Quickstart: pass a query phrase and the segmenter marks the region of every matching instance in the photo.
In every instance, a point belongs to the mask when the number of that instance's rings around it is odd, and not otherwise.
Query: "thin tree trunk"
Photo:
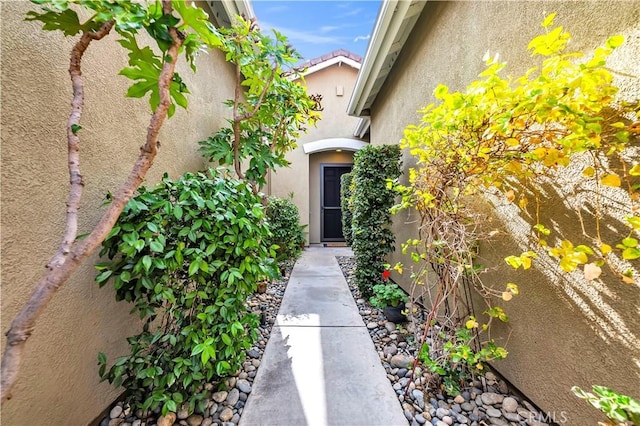
[[[117,192],[108,208],[88,237],[80,242],[75,241],[77,229],[77,211],[83,184],[79,168],[79,141],[72,126],[78,123],[82,110],[83,100],[80,62],[83,54],[92,40],[101,38],[109,32],[114,23],[106,23],[97,33],[84,33],[74,48],[71,59],[70,71],[74,93],[71,113],[68,124],[69,156],[69,164],[71,187],[67,210],[67,224],[64,237],[58,249],[47,266],[47,271],[35,288],[30,297],[13,321],[7,335],[7,344],[2,358],[1,379],[1,398],[2,404],[11,397],[10,391],[17,377],[26,342],[32,333],[37,319],[58,290],[78,268],[82,262],[94,252],[108,234],[117,220],[125,205],[142,182],[157,152],[158,138],[159,131],[166,117],[170,102],[169,88],[174,72],[182,39],[175,28],[168,29],[174,42],[164,56],[171,59],[164,64],[159,80],[160,102],[150,121],[145,144],[141,148],[141,152],[129,176]],[[170,0],[163,0],[163,12],[169,15],[172,11]]]

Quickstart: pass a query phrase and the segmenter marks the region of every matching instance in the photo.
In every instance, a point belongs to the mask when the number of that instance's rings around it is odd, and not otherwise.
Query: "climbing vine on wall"
[[[443,311],[440,331],[431,330],[432,346],[424,348],[426,360],[433,361],[436,347],[450,355],[461,347],[460,330],[466,333],[465,344],[476,339],[476,348],[494,347],[491,338],[479,338],[493,320],[507,321],[508,317],[495,300],[509,301],[520,292],[517,283],[506,282],[498,289],[483,284],[477,273],[479,266],[474,264],[475,242],[492,238],[475,207],[477,195],[500,198],[520,210],[522,217],[531,217],[528,250],[508,256],[504,261],[514,268],[530,269],[541,251],[556,259],[559,270],[568,273],[582,272],[582,279],[594,280],[599,278],[605,267],[623,283],[637,284],[640,225],[640,168],[637,142],[640,129],[638,104],[616,101],[617,87],[612,73],[606,66],[607,58],[625,41],[622,36],[612,36],[588,58],[578,52],[567,52],[570,34],[555,23],[553,13],[542,22],[545,32],[531,41],[528,47],[533,57],[540,60],[539,65],[514,79],[500,76],[507,64],[488,54],[484,58],[486,69],[463,91],[451,92],[447,86],[439,85],[433,92],[437,102],[421,110],[421,123],[406,127],[402,146],[410,151],[418,164],[409,171],[409,184],[394,186],[404,198],[397,208],[414,207],[420,215],[419,235],[403,246],[415,263],[413,279],[416,285],[436,285],[428,295],[433,305],[432,312]],[[551,222],[545,220],[545,186],[550,184],[569,193],[586,186],[594,194],[577,207],[582,232],[578,235],[568,235]],[[487,303],[488,324],[470,315],[467,289],[474,287]],[[608,209],[605,200],[616,198],[619,219],[625,227],[622,235],[604,232]],[[569,183],[562,176],[573,168],[579,168],[581,177]],[[473,368],[477,357],[467,354],[457,359]],[[499,358],[507,352],[492,350],[485,359]]]

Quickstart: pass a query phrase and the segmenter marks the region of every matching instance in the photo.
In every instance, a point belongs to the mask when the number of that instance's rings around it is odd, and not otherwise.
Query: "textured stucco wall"
[[[535,271],[517,274],[504,263],[503,257],[522,250],[517,237],[484,244],[480,250],[481,263],[497,267],[483,279],[501,288],[508,281],[520,283],[521,295],[505,305],[511,320],[509,327],[495,327],[493,336],[508,344],[509,357],[493,366],[543,409],[556,415],[557,420],[568,418],[567,424],[594,424],[597,414],[569,391],[572,385],[588,386],[600,383],[638,397],[640,378],[640,322],[637,307],[640,302],[640,287],[624,286],[615,280],[598,283],[564,278],[553,273],[549,264]],[[559,12],[555,22],[562,25],[574,36],[569,48],[588,52],[605,41],[608,36],[621,33],[627,37],[627,43],[611,57],[610,64],[626,98],[640,97],[640,2],[428,2],[383,89],[372,108],[371,142],[375,144],[398,142],[402,137],[402,130],[409,124],[418,122],[417,110],[435,100],[431,94],[438,83],[447,84],[451,90],[463,90],[483,68],[482,57],[488,49],[509,63],[505,74],[518,75],[531,66],[531,59],[526,50],[527,43],[540,31],[539,24],[548,13]],[[556,206],[547,213],[563,227],[578,224],[577,215],[564,205],[567,197],[561,191],[550,196],[549,205]],[[414,236],[412,212],[404,212],[395,219],[394,228],[398,244]],[[501,218],[491,218],[484,226],[513,231],[518,219],[505,210]],[[390,261],[410,264],[397,250]],[[408,289],[406,278],[395,276]],[[405,152],[405,167],[412,165]]]
[[[309,94],[319,94],[323,96],[322,105],[324,109],[322,113],[322,118],[315,127],[309,127],[308,132],[298,140],[298,148],[287,155],[287,159],[292,163],[290,167],[276,170],[271,176],[270,193],[277,196],[284,197],[291,193],[295,194],[293,199],[300,212],[302,224],[308,224],[308,241],[312,243],[320,243],[319,167],[310,167],[310,156],[303,151],[303,144],[329,138],[348,138],[353,139],[353,132],[359,119],[347,115],[346,110],[357,76],[357,70],[344,64],[340,65],[336,64],[305,77],[304,83]],[[336,93],[336,86],[343,86],[344,94],[340,97]]]
[[[44,271],[44,266],[57,247],[63,231],[68,183],[65,128],[71,97],[70,82],[67,70],[69,54],[74,39],[66,39],[59,33],[43,32],[37,23],[23,21],[26,12],[34,6],[30,2],[1,2],[1,113],[2,167],[1,198],[2,253],[1,260],[2,332],[7,332],[11,321]],[[100,290],[93,281],[95,274],[92,266],[98,259],[94,254],[61,289],[40,318],[27,346],[13,398],[2,406],[2,424],[13,425],[41,424],[60,425],[80,425],[90,423],[120,392],[107,383],[99,383],[96,357],[99,350],[107,353],[112,360],[128,351],[125,337],[136,332],[138,321],[129,315],[130,305],[115,302],[111,285]],[[103,211],[101,205],[107,191],[115,191],[130,170],[143,143],[150,115],[147,100],[124,98],[130,80],[116,74],[127,64],[126,54],[116,42],[117,36],[111,33],[106,39],[92,44],[84,57],[85,103],[81,133],[81,168],[86,184],[80,214],[79,233],[89,232]],[[165,171],[175,178],[185,171],[202,169],[203,164],[195,142],[205,138],[224,124],[225,108],[221,101],[232,96],[232,70],[218,52],[210,52],[197,59],[198,73],[196,77],[184,62],[177,67],[190,89],[188,112],[180,109],[166,122],[160,135],[161,149],[147,177],[147,184],[154,184]]]

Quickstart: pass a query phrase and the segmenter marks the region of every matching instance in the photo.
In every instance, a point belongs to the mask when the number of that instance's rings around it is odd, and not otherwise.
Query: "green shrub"
[[[343,235],[345,239],[345,243],[349,246],[352,246],[353,242],[352,229],[352,220],[353,216],[352,207],[353,179],[353,173],[346,173],[341,176],[341,201],[342,223]]]
[[[276,253],[278,261],[282,261],[296,259],[300,254],[302,250],[302,245],[306,242],[303,230],[305,226],[300,226],[300,218],[299,211],[296,205],[292,202],[291,198],[281,198],[274,196],[270,196],[267,201],[268,203],[266,212],[268,223],[272,236],[269,240],[270,245],[277,245]]]
[[[394,235],[391,230],[391,216],[390,209],[394,204],[395,192],[387,187],[387,179],[397,179],[401,173],[400,148],[396,145],[383,145],[381,146],[368,146],[357,152],[354,157],[353,180],[355,184],[353,195],[353,216],[352,220],[353,242],[352,246],[356,259],[355,281],[363,296],[371,297],[373,285],[382,283],[382,274],[384,270],[385,256],[394,250]]]
[[[627,395],[620,394],[606,387],[597,385],[592,386],[593,393],[587,392],[576,386],[572,387],[572,392],[578,397],[587,401],[594,407],[600,410],[616,425],[627,425],[640,426],[640,402]]]
[[[155,409],[161,405],[163,414],[187,403],[191,412],[205,397],[204,383],[237,371],[257,334],[258,318],[246,310],[246,297],[256,290],[256,280],[266,276],[275,276],[277,269],[272,258],[274,253],[264,244],[270,233],[264,219],[264,207],[246,184],[211,171],[211,175],[187,173],[175,182],[166,176],[154,189],[139,188],[139,194],[130,200],[113,229],[103,244],[101,255],[107,255],[110,260],[95,266],[100,271],[96,278],[100,286],[113,279],[117,299],[131,302],[143,321],[144,327],[140,334],[128,338],[131,353],[117,359],[108,371],[105,354],[99,354],[100,376],[116,386],[123,385],[128,391],[129,401],[142,409]]]

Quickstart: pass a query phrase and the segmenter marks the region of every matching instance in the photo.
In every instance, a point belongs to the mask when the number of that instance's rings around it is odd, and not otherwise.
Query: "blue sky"
[[[365,0],[343,1],[334,0],[316,1],[299,0],[295,1],[267,0],[253,0],[252,5],[260,26],[264,30],[269,31],[273,28],[285,35],[293,46],[301,53],[305,60],[309,60],[342,48],[357,54],[364,56],[374,26],[381,1]]]

